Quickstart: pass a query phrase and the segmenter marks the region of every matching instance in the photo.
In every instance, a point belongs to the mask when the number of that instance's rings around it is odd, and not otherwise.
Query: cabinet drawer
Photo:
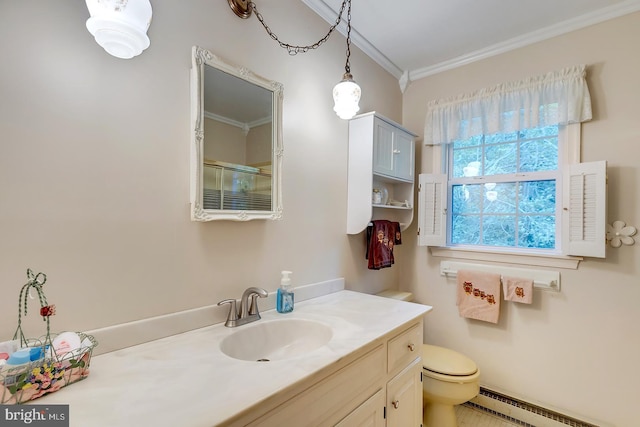
[[[402,367],[405,367],[414,359],[421,356],[423,338],[422,333],[422,324],[417,324],[388,341],[388,372],[392,372]]]

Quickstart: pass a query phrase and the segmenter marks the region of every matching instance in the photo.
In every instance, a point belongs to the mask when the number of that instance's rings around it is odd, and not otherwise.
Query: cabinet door
[[[387,427],[419,427],[422,423],[422,405],[423,401],[421,376],[422,366],[421,358],[417,358],[416,360],[387,384]]]
[[[383,390],[380,390],[363,403],[335,426],[336,427],[385,427],[384,409],[385,401]]]
[[[374,139],[373,144],[373,170],[374,174],[378,174],[390,176],[394,176],[394,127],[383,121],[376,118],[374,121],[374,126],[375,126],[373,135]]]
[[[407,181],[414,181],[414,140],[412,135],[386,122],[376,118],[374,122],[373,163],[373,173]]]
[[[401,179],[414,181],[414,141],[412,136],[402,131],[398,130],[393,134],[393,160],[394,176]]]

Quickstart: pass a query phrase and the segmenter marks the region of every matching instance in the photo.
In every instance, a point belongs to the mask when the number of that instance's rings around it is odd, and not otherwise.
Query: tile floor
[[[498,417],[480,410],[464,405],[457,405],[455,408],[458,423],[458,427],[507,427],[518,426],[518,424],[511,423]]]

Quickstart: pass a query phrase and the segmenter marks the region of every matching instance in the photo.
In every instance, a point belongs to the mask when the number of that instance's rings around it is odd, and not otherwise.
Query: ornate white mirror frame
[[[194,46],[192,52],[191,86],[192,122],[190,183],[191,219],[195,221],[229,220],[242,221],[257,219],[268,219],[277,220],[282,218],[281,177],[283,151],[282,132],[282,117],[283,85],[278,82],[269,80],[255,74],[246,68],[229,63],[207,50],[200,47]],[[205,112],[205,69],[206,65],[271,92],[272,107],[271,112],[271,180],[270,209],[244,209],[224,208],[224,203],[220,202],[220,209],[205,208],[204,195],[205,187],[204,183],[205,163],[209,164],[205,156],[205,132],[204,128]],[[233,165],[239,170],[259,170],[252,167]],[[224,184],[221,192],[224,199]]]

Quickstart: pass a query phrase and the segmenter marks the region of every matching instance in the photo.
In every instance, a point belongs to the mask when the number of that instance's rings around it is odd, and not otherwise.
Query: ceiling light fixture
[[[281,47],[286,49],[290,55],[295,55],[299,53],[305,53],[310,50],[317,48],[327,40],[337,26],[340,24],[344,10],[347,8],[347,28],[346,43],[347,41],[345,72],[342,80],[333,88],[334,110],[341,119],[351,119],[359,110],[359,102],[361,95],[361,89],[353,79],[350,69],[350,45],[351,41],[350,37],[351,27],[351,0],[343,0],[339,13],[335,22],[329,29],[328,33],[322,38],[312,45],[304,46],[294,45],[282,42],[269,27],[264,21],[254,2],[243,0],[228,0],[229,5],[235,14],[241,18],[245,19],[249,18],[254,10],[256,16],[267,32]]]
[[[85,0],[90,16],[86,23],[87,28],[94,37],[97,43],[113,56],[124,59],[128,59],[138,55],[150,45],[150,41],[146,33],[151,23],[152,9],[149,0]]]

